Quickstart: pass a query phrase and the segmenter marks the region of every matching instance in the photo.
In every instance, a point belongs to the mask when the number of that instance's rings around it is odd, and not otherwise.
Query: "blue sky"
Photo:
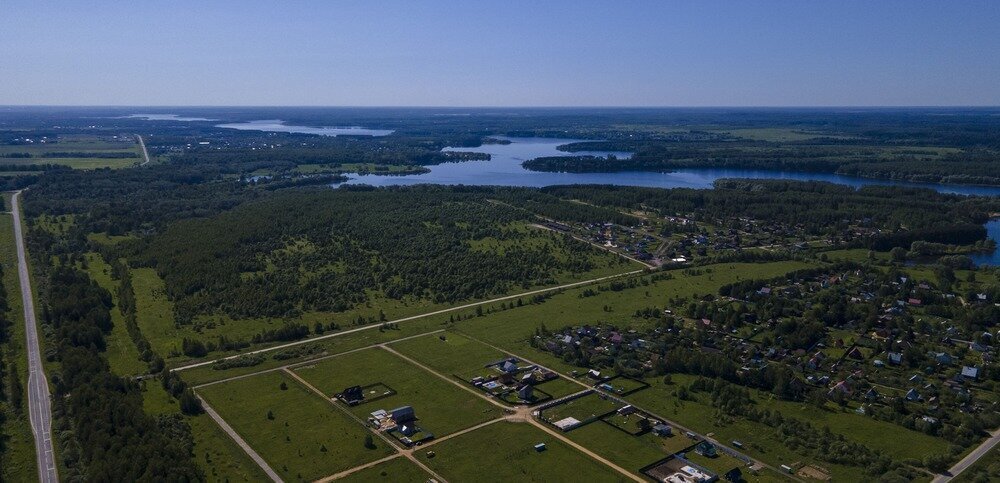
[[[356,1],[186,1],[94,2],[1,0],[0,5],[0,104],[102,105],[539,106],[799,106],[1000,105],[1000,1],[686,1]]]

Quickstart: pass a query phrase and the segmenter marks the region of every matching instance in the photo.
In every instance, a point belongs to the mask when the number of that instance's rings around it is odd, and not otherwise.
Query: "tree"
[[[179,402],[180,408],[184,414],[191,415],[197,415],[203,413],[203,408],[200,400],[194,394],[192,390],[188,387],[181,395]]]
[[[364,447],[367,449],[372,450],[377,448],[374,442],[374,440],[371,434],[366,434],[366,436],[364,442]]]
[[[269,420],[274,420],[275,418],[275,417],[272,411],[270,410],[269,409],[265,417]]]
[[[892,261],[897,262],[903,262],[906,260],[907,250],[902,247],[895,247],[890,250],[890,257]]]

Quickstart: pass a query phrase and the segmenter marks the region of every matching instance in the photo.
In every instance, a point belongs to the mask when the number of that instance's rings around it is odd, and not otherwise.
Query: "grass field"
[[[189,425],[194,440],[193,459],[202,470],[208,482],[251,482],[264,481],[268,478],[255,462],[206,414],[195,416],[182,416]],[[168,394],[156,380],[146,382],[143,394],[143,408],[146,413],[152,415],[167,415],[180,414],[178,402]]]
[[[457,333],[445,332],[411,339],[392,344],[392,348],[415,359],[444,374],[460,374],[482,368],[486,365],[506,357],[504,353]]]
[[[634,326],[638,323],[632,316],[637,310],[655,306],[663,307],[668,305],[668,300],[675,297],[689,298],[701,294],[716,293],[719,287],[727,283],[754,278],[770,278],[795,270],[812,266],[804,262],[789,261],[757,264],[738,263],[703,266],[701,275],[685,275],[681,269],[672,271],[674,278],[622,290],[601,292],[596,296],[580,298],[585,288],[574,288],[555,295],[541,304],[497,312],[458,323],[455,330],[518,354],[562,372],[578,369],[552,354],[531,347],[527,342],[542,325],[551,330],[569,326],[604,323],[625,327]]]
[[[626,481],[622,475],[590,458],[532,425],[500,422],[432,446],[436,456],[429,458],[422,451],[415,454],[421,461],[450,481],[498,481],[543,482],[565,481],[567,475],[585,475],[588,482]],[[539,443],[545,443],[546,450],[538,453],[533,447]]]
[[[552,423],[555,423],[565,418],[571,417],[581,422],[620,408],[621,404],[604,398],[597,393],[591,393],[562,404],[545,409],[541,414],[542,418]]]
[[[86,270],[90,277],[102,287],[110,292],[115,306],[110,310],[113,326],[111,333],[106,336],[107,348],[105,355],[113,372],[122,376],[133,376],[147,372],[148,366],[139,358],[139,354],[127,331],[124,320],[124,316],[118,306],[118,283],[111,278],[111,268],[99,254],[91,252],[84,255],[86,262]]]
[[[344,389],[354,385],[385,384],[397,391],[395,395],[369,403],[362,404],[348,409],[362,419],[377,409],[389,410],[402,406],[412,406],[417,414],[419,426],[439,437],[500,416],[499,409],[472,393],[455,386],[383,349],[375,348],[329,359],[316,364],[295,369],[296,373],[330,397]]]
[[[328,402],[308,390],[292,378],[278,371],[201,388],[199,392],[207,401],[286,481],[299,480],[311,480],[335,473],[391,454],[393,449],[386,443],[375,437],[376,449],[368,449],[363,446],[367,430]],[[281,383],[285,383],[287,390],[280,390]],[[269,410],[274,419],[267,418]]]
[[[662,438],[651,433],[640,436],[631,436],[603,422],[596,422],[566,433],[567,437],[628,470],[637,472],[643,467],[689,446],[694,443],[689,439],[678,434],[668,438]]]
[[[10,323],[10,340],[2,345],[5,364],[16,359],[20,382],[27,391],[28,371],[25,349],[25,335],[23,309],[16,265],[16,251],[12,215],[3,212],[0,216],[0,264],[3,268],[3,286],[6,291],[9,310],[7,316]],[[6,402],[0,402],[0,410],[5,411],[7,418],[0,428],[0,437],[5,438],[5,450],[0,461],[0,481],[34,481],[38,478],[33,437],[28,417],[27,398],[26,394],[21,411],[13,411]],[[5,197],[6,207],[10,207],[9,197]]]
[[[862,468],[829,464],[812,457],[789,450],[777,436],[774,429],[758,423],[742,420],[731,422],[719,420],[716,409],[710,405],[705,394],[695,394],[692,400],[680,400],[674,393],[679,386],[688,384],[696,378],[692,376],[673,374],[673,385],[668,386],[659,381],[650,380],[652,387],[625,398],[641,407],[673,420],[702,434],[712,434],[717,440],[725,442],[739,440],[744,444],[743,452],[776,467],[794,462],[811,463],[829,469],[835,481],[862,481],[869,477],[863,473]],[[886,438],[885,444],[896,444],[897,440]]]
[[[362,470],[336,481],[347,483],[365,483],[376,482],[399,483],[425,483],[430,477],[425,471],[413,463],[409,459],[402,457],[397,458],[381,463],[373,467]]]
[[[57,142],[0,146],[0,155],[14,153],[25,153],[32,154],[32,158],[0,158],[0,164],[11,165],[55,164],[68,166],[77,169],[118,168],[128,167],[141,162],[141,151],[134,139],[130,138],[122,142],[106,140],[93,136],[60,136]],[[86,153],[88,157],[47,157],[48,153]],[[122,153],[134,155],[126,158],[111,157]],[[100,157],[100,153],[108,153],[109,157]]]

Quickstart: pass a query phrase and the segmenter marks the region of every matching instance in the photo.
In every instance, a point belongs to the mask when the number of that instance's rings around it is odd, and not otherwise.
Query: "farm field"
[[[341,471],[391,454],[393,449],[385,442],[375,437],[375,449],[367,449],[364,444],[368,431],[361,425],[287,375],[275,372],[204,387],[197,390],[215,410],[286,480],[311,480]],[[287,389],[281,390],[282,383]]]
[[[450,481],[516,481],[545,483],[562,480],[567,475],[587,475],[588,482],[615,482],[626,481],[622,475],[588,457],[537,428],[528,424],[505,423],[500,422],[442,442],[433,446],[435,456],[429,459],[424,452],[418,452],[417,457],[429,467]],[[545,451],[538,452],[533,447],[541,442],[546,445]]]
[[[295,368],[294,372],[330,397],[348,387],[358,385],[384,384],[397,393],[392,396],[348,408],[352,413],[363,419],[377,409],[391,410],[401,406],[412,406],[416,413],[419,426],[439,437],[500,416],[500,410],[472,393],[455,386],[383,349],[374,348],[333,358],[315,364]]]
[[[0,155],[21,154],[25,153],[31,156],[26,158],[16,157],[0,157],[0,164],[9,165],[55,164],[68,166],[76,169],[121,168],[132,166],[141,162],[141,152],[133,137],[120,141],[107,140],[92,136],[75,135],[58,137],[57,142],[10,145],[0,146]]]

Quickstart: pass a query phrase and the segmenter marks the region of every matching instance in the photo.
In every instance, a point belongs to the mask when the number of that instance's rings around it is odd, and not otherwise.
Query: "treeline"
[[[879,229],[878,235],[863,242],[883,247],[897,242],[906,246],[919,239],[944,243],[970,243],[985,237],[985,232],[975,226],[989,219],[988,213],[1000,210],[999,203],[991,198],[970,197],[945,194],[926,189],[885,186],[867,186],[859,189],[830,183],[777,180],[756,180],[724,179],[716,181],[714,190],[670,189],[606,186],[566,186],[543,188],[543,192],[562,198],[580,200],[602,206],[612,206],[630,209],[653,209],[666,216],[691,215],[697,221],[705,220],[719,222],[738,217],[775,222],[798,227],[811,234],[839,234],[856,225]]]
[[[61,476],[70,481],[199,481],[204,478],[192,459],[193,440],[186,422],[176,417],[151,417],[143,412],[142,396],[138,382],[113,375],[101,353],[106,344],[105,336],[111,329],[111,294],[99,286],[83,272],[67,266],[58,266],[46,272],[42,322],[52,330],[46,344],[55,349],[46,355],[59,363],[59,369],[50,375],[54,391],[53,397],[54,431],[62,460],[69,473]]]
[[[11,322],[7,316],[10,309],[7,299],[6,287],[0,282],[0,463],[4,462],[6,457],[8,434],[6,426],[8,418],[22,416],[24,409],[24,389],[15,360],[7,355],[7,344],[11,342],[12,333]],[[4,267],[0,265],[0,280],[2,280]],[[4,475],[0,469],[0,478]]]

